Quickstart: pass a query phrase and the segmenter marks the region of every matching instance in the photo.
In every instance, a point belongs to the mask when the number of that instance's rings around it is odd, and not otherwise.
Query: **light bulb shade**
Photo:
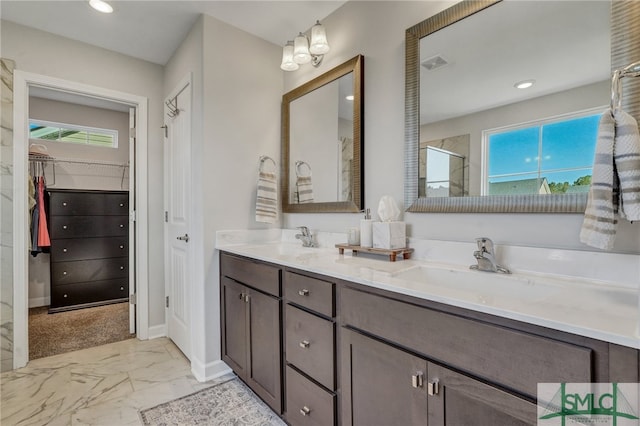
[[[283,49],[283,54],[281,66],[280,66],[282,70],[289,71],[293,71],[298,70],[299,66],[293,59],[294,45],[292,41],[288,41]]]
[[[311,62],[311,56],[309,52],[309,47],[308,40],[304,34],[300,33],[294,40],[293,59],[297,64],[305,64]]]
[[[323,55],[330,51],[330,47],[327,40],[325,28],[317,21],[315,25],[311,28],[311,40],[309,50],[311,54],[316,55]]]

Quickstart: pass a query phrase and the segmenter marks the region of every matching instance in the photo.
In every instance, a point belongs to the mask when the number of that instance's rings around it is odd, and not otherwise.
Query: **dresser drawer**
[[[127,192],[82,192],[49,190],[49,214],[53,216],[60,215],[71,215],[75,216],[94,215],[128,215],[128,202],[129,196]]]
[[[537,395],[537,383],[592,382],[595,376],[592,349],[559,341],[551,338],[441,312],[389,298],[344,287],[340,291],[341,308],[344,324],[418,352],[429,358],[442,361],[453,367],[533,398]]]
[[[121,299],[127,299],[129,295],[128,281],[125,279],[117,280],[105,280],[77,283],[55,286],[51,287],[51,308],[57,308],[65,306],[78,305]]]
[[[336,402],[336,397],[318,386],[306,378],[294,369],[287,365],[286,372],[286,385],[287,391],[286,404],[287,410],[286,417],[289,424],[305,426],[322,426],[335,424]]]
[[[335,390],[335,358],[334,354],[335,340],[335,324],[331,321],[323,319],[290,305],[286,305],[286,360],[331,390]]]
[[[128,236],[128,216],[50,216],[50,227],[49,231],[51,239],[90,237]]]
[[[333,283],[309,277],[288,271],[286,270],[284,283],[285,287],[285,296],[288,301],[319,313],[328,317],[335,316],[334,292],[335,286]]]
[[[128,277],[128,272],[129,262],[128,257],[123,257],[119,258],[99,259],[92,260],[61,262],[55,262],[51,264],[51,280],[52,286],[71,283],[122,278]]]
[[[120,257],[128,255],[128,237],[87,238],[52,240],[51,249],[51,262],[83,260],[106,258]]]
[[[237,281],[243,284],[278,297],[281,297],[280,274],[280,269],[276,267],[242,258],[221,253],[221,270],[224,275]]]

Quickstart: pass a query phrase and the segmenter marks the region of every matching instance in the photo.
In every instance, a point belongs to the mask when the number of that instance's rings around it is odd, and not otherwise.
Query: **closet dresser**
[[[129,198],[128,191],[101,191],[49,189],[49,230],[51,242],[51,298],[50,313],[127,301],[129,293]]]

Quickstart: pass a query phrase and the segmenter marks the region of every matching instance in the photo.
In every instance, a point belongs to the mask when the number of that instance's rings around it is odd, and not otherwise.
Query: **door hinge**
[[[168,223],[168,211],[165,211],[164,214],[164,218],[166,223]]]
[[[133,211],[131,211],[130,216],[130,221],[132,222],[136,222],[137,219],[137,215],[135,210]]]
[[[129,296],[129,303],[133,305],[137,304],[137,293],[134,293]]]
[[[169,296],[166,296],[166,308],[169,308]]]

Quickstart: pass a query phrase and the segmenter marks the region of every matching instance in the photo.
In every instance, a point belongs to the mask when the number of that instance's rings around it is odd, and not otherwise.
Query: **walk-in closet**
[[[134,269],[130,209],[133,199],[130,187],[130,112],[128,106],[47,89],[31,88],[29,99],[29,221],[30,225],[29,258],[29,359],[35,359],[131,338],[135,335],[133,316],[135,312],[129,300],[133,284],[130,278]]]

